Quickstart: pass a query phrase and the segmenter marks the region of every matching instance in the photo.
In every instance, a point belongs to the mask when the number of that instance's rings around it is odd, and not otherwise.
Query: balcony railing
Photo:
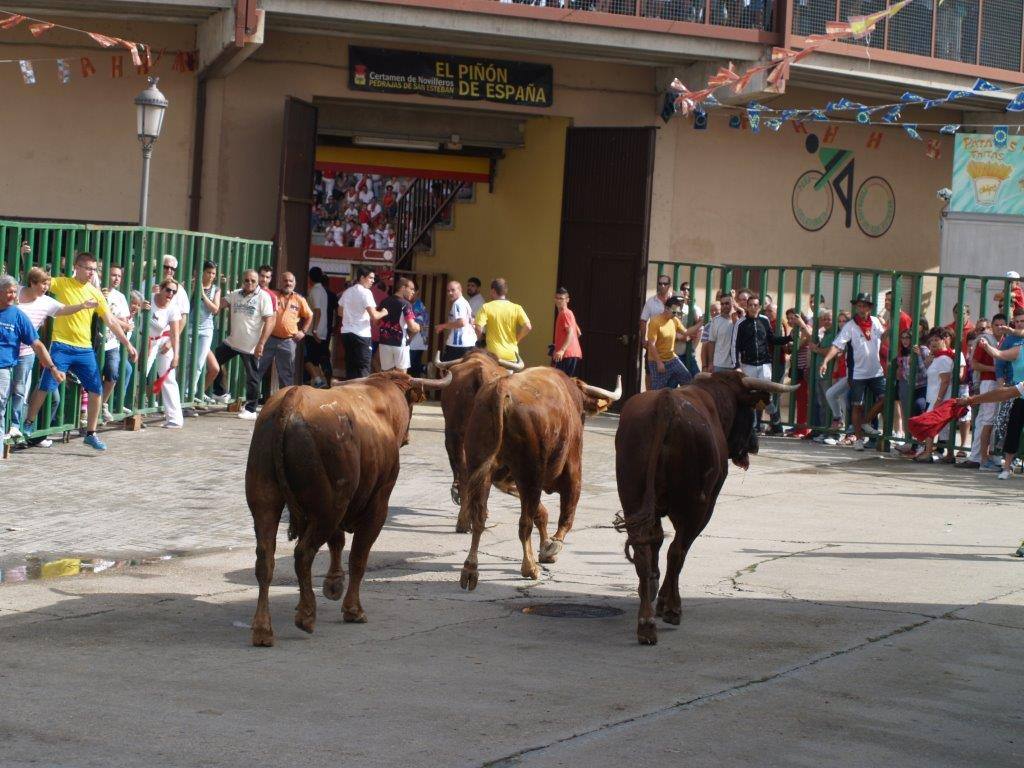
[[[1022,72],[1022,29],[1024,25],[1024,3],[1020,0],[914,0],[893,18],[879,23],[871,36],[859,44],[899,54],[910,54],[963,64]],[[892,0],[793,0],[793,34],[801,36],[824,33],[826,21],[846,21],[850,15],[866,15],[882,10],[892,4]]]
[[[655,19],[768,32],[776,31],[778,0],[491,0],[497,3],[629,16],[647,19]]]

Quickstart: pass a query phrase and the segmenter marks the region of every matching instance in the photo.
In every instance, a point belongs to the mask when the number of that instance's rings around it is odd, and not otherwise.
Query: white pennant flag
[[[71,69],[67,60],[63,59],[57,59],[57,66],[58,78],[61,85],[67,85],[71,79]]]
[[[33,85],[36,83],[36,79],[33,67],[31,61],[27,60],[20,60],[19,64],[23,79],[26,85]]]

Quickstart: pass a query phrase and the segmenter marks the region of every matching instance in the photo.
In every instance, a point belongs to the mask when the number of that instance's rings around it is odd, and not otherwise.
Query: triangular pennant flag
[[[20,60],[19,65],[24,82],[27,85],[32,85],[36,84],[36,79],[32,62],[28,60]]]
[[[835,21],[825,21],[825,35],[829,38],[834,39],[838,39],[852,35],[851,26],[849,22]]]
[[[58,79],[61,85],[67,85],[71,79],[71,68],[67,59],[57,59],[57,65]]]
[[[1024,111],[1024,92],[1019,92],[1005,108],[1006,112],[1020,112]]]
[[[893,106],[882,118],[883,122],[891,124],[899,121],[901,117],[901,106]]]
[[[960,130],[961,126],[958,124],[948,124],[941,127],[940,132],[941,134],[952,135],[956,134]]]
[[[815,109],[810,111],[809,115],[812,120],[822,122],[828,122],[829,119],[821,109]]]
[[[869,124],[871,119],[871,114],[870,110],[863,109],[858,112],[856,116],[857,122],[861,124]]]
[[[14,14],[6,18],[0,20],[0,29],[7,30],[14,28],[27,18],[23,15],[18,14]]]
[[[746,108],[748,113],[755,112],[753,113],[758,113],[767,111],[771,111],[769,108],[763,105],[756,101],[753,101],[748,104]]]
[[[103,47],[107,48],[112,47],[118,44],[118,39],[97,33],[91,32],[87,32],[86,34]]]
[[[981,78],[978,78],[972,87],[972,91],[979,92],[985,92],[1000,91],[1002,89],[986,80]]]
[[[707,107],[717,107],[721,105],[721,104],[713,94],[709,93],[707,97],[703,100],[703,104]]]
[[[781,119],[784,121],[788,121],[796,117],[798,113],[798,110],[792,109],[784,109],[780,114]]]
[[[908,91],[904,92],[900,98],[900,103],[920,103],[926,101],[924,98],[918,95]]]
[[[923,109],[928,110],[940,106],[947,104],[947,99],[943,98],[943,99],[926,100],[923,104]]]
[[[768,128],[774,132],[778,132],[783,124],[783,120],[779,118],[771,118],[765,120],[765,124]]]
[[[133,63],[134,67],[141,67],[143,62],[139,50],[138,46],[135,42],[124,40],[120,40],[121,44],[123,44],[126,49],[129,50]]]
[[[829,103],[828,107],[826,107],[826,111],[843,111],[864,109],[865,105],[852,101],[845,97],[841,97],[838,101]]]
[[[916,128],[916,124],[904,124],[904,128],[906,132],[909,137],[915,140],[921,141],[922,140],[920,135]]]
[[[55,26],[53,23],[47,22],[35,22],[29,25],[29,30],[33,36],[37,38]]]
[[[947,101],[952,101],[957,100],[963,98],[969,97],[973,94],[969,91],[961,90],[957,90],[949,92],[946,98]]]

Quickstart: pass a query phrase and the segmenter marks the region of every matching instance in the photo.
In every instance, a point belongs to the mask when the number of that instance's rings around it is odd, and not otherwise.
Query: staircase
[[[399,201],[395,218],[395,231],[397,246],[396,269],[411,269],[414,251],[419,247],[430,247],[432,229],[436,223],[450,223],[452,219],[452,206],[457,196],[467,183],[461,180],[416,178]]]

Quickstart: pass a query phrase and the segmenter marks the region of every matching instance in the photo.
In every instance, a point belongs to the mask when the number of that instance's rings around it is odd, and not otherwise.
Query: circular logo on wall
[[[892,188],[885,179],[876,176],[866,179],[858,190],[855,201],[855,216],[858,226],[865,235],[876,238],[884,235],[891,228],[895,214],[895,198]]]
[[[792,195],[792,210],[799,225],[807,231],[817,231],[823,228],[829,221],[834,207],[834,198],[830,183],[820,183],[823,177],[819,171],[811,170],[801,175],[795,184]]]

